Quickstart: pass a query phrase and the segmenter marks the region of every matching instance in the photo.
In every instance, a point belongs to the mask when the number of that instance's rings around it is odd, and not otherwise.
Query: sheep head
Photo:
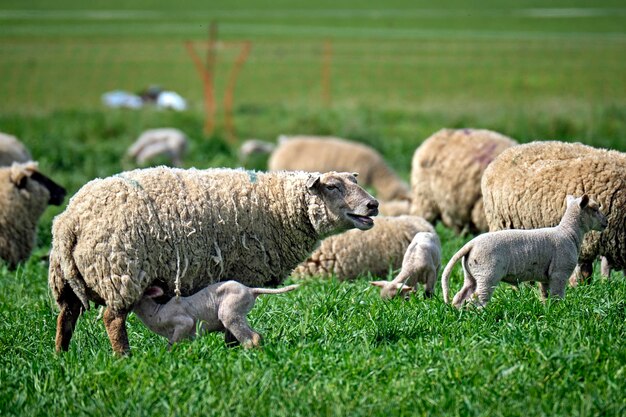
[[[572,206],[580,210],[579,216],[582,227],[585,232],[591,230],[602,231],[608,226],[608,219],[602,212],[598,203],[590,198],[586,193],[583,197],[576,198],[570,195],[566,196],[566,204],[568,209]]]
[[[319,208],[324,210],[313,210],[310,214],[311,221],[321,235],[327,235],[354,228],[362,230],[367,230],[374,226],[372,217],[378,215],[378,201],[357,184],[356,175],[349,173],[340,173],[332,171],[324,174],[312,173],[306,184],[311,194],[316,196],[323,202]]]
[[[24,198],[29,199],[31,195],[47,195],[47,204],[60,205],[63,201],[66,194],[66,190],[58,184],[38,171],[38,166],[36,162],[31,161],[24,163],[15,163],[11,166],[9,178],[15,187]]]

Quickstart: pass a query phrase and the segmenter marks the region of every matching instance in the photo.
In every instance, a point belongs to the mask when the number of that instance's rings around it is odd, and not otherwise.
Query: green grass
[[[442,127],[480,127],[499,131],[523,142],[539,139],[574,141],[626,151],[626,13],[621,1],[538,1],[483,1],[479,6],[459,0],[440,2],[390,0],[382,4],[321,0],[314,3],[203,1],[172,2],[134,1],[7,1],[0,8],[0,131],[16,134],[29,148],[44,171],[74,194],[87,181],[134,167],[121,156],[143,129],[164,126],[179,127],[192,139],[185,167],[238,166],[236,147],[246,137],[274,140],[279,134],[327,134],[355,139],[376,147],[403,178],[408,180],[412,153],[426,137]],[[40,220],[36,250],[30,260],[13,272],[0,265],[0,416],[115,415],[299,415],[616,416],[626,415],[626,280],[620,271],[607,280],[595,276],[592,284],[568,290],[564,301],[541,303],[536,288],[499,286],[486,309],[457,311],[443,304],[439,288],[434,299],[383,302],[364,277],[352,283],[311,280],[289,295],[261,297],[250,316],[251,324],[265,336],[262,350],[226,349],[221,335],[213,334],[168,348],[165,340],[151,333],[131,314],[128,326],[133,357],[114,358],[102,323],[93,310],[81,317],[68,354],[53,353],[57,309],[47,287],[47,267],[38,259],[50,249],[52,218],[64,208],[51,206]],[[218,20],[221,40],[252,40],[252,51],[236,83],[234,117],[238,139],[231,143],[225,136],[220,104],[216,131],[204,134],[202,85],[182,42],[205,40],[209,21]],[[136,91],[150,84],[160,84],[183,94],[192,106],[186,113],[109,110],[99,103],[101,92],[118,88]],[[231,42],[219,51],[216,81],[219,104],[239,45]],[[332,40],[331,103],[325,106],[321,98],[321,65],[324,40]],[[467,240],[438,225],[445,262]],[[450,279],[453,292],[462,285],[458,266]]]

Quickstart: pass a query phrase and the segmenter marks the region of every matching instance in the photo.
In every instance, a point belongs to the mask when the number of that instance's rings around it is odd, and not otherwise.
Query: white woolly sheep
[[[56,350],[67,350],[76,320],[83,309],[89,309],[89,300],[107,307],[103,318],[115,353],[127,353],[129,348],[125,325],[127,314],[142,296],[145,289],[156,282],[169,297],[177,294],[188,296],[210,283],[234,279],[246,285],[257,287],[278,285],[298,263],[307,257],[321,238],[355,227],[364,230],[374,226],[371,217],[377,214],[378,202],[358,185],[354,176],[348,173],[260,172],[226,169],[188,170],[159,167],[125,172],[108,178],[94,180],[82,187],[70,201],[66,210],[54,219],[49,274],[49,284],[60,308],[57,326]]]
[[[0,167],[0,259],[5,260],[10,268],[14,268],[18,263],[27,259],[35,245],[38,220],[49,204],[60,205],[63,201],[66,190],[39,172],[36,163],[32,162],[20,163],[15,162],[9,167]]]
[[[486,217],[491,231],[511,228],[526,229],[552,226],[558,223],[565,195],[586,193],[600,204],[608,219],[608,226],[603,233],[592,232],[586,235],[582,245],[577,268],[571,280],[588,278],[592,272],[594,259],[598,256],[606,257],[603,261],[603,274],[608,277],[609,266],[622,271],[626,266],[626,153],[594,148],[583,144],[548,141],[525,144],[506,150],[486,169],[482,182]]]
[[[0,132],[0,166],[10,166],[14,162],[27,162],[33,160],[30,153],[23,143],[21,143],[15,136]]]
[[[365,186],[371,186],[375,190],[377,198],[382,200],[409,199],[409,188],[388,165],[377,151],[367,145],[334,137],[298,136],[287,137],[281,136],[278,145],[270,157],[268,164],[269,170],[300,170],[312,172],[341,171],[358,172],[361,183]]]
[[[207,332],[224,331],[226,341],[229,345],[240,343],[246,348],[256,347],[260,345],[261,336],[251,328],[247,320],[247,314],[251,311],[258,296],[264,294],[280,294],[296,289],[298,285],[288,286],[278,289],[250,288],[238,282],[231,280],[212,284],[188,297],[176,297],[161,305],[152,299],[164,295],[163,289],[157,286],[148,287],[143,297],[136,305],[133,310],[142,322],[152,331],[168,339],[170,345],[184,339],[197,337],[197,329],[202,334]]]
[[[434,288],[441,263],[441,245],[438,237],[436,233],[426,232],[418,232],[411,242],[403,258],[401,272],[391,281],[374,281],[370,284],[381,288],[380,294],[382,298],[387,299],[393,298],[399,294],[403,294],[407,295],[414,290],[418,282],[425,286],[425,296],[428,298],[432,297]]]
[[[550,295],[562,298],[569,277],[575,268],[584,234],[591,230],[603,230],[607,224],[607,219],[599,209],[599,205],[585,194],[582,198],[567,197],[567,207],[559,224],[554,227],[526,230],[514,229],[485,233],[474,238],[453,255],[444,270],[442,277],[442,286],[445,302],[449,303],[448,280],[455,263],[462,258],[464,277],[464,286],[454,297],[453,305],[458,308],[468,299],[473,296],[477,305],[482,307],[488,302],[495,288],[501,280],[514,285],[524,281],[538,281],[543,299]]]
[[[517,144],[514,140],[493,131],[478,129],[442,129],[425,140],[415,152],[412,160],[411,183],[411,214],[421,216],[433,224],[438,220],[458,233],[465,231],[476,232],[484,231],[488,229],[484,214],[481,193],[481,177],[485,169],[494,158],[504,150]]]
[[[415,234],[422,231],[435,232],[434,227],[421,217],[413,216],[400,216],[396,217],[378,217],[373,228],[365,232],[353,230],[324,239],[319,246],[306,260],[296,267],[292,274],[296,278],[318,277],[327,278],[334,276],[341,280],[352,280],[369,272],[374,276],[387,276],[390,271],[400,268],[403,256]]]
[[[410,211],[410,201],[406,200],[388,200],[390,201],[379,200],[379,215],[384,216],[394,216],[409,215]]]
[[[180,130],[173,128],[159,128],[144,131],[135,142],[127,151],[127,155],[135,160],[137,164],[142,165],[155,158],[160,156],[168,158],[170,162],[176,166],[182,165],[182,158],[188,147],[188,140],[185,134]]]

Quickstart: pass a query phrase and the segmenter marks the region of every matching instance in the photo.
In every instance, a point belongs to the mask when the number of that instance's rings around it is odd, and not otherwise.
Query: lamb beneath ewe
[[[262,294],[279,294],[294,290],[298,285],[288,286],[278,289],[250,288],[238,282],[230,280],[212,284],[188,297],[175,297],[165,304],[159,304],[152,299],[164,295],[163,289],[157,286],[152,286],[147,288],[142,299],[136,305],[133,310],[143,323],[152,331],[168,339],[170,345],[183,339],[196,337],[198,329],[201,333],[219,331],[224,331],[227,344],[241,343],[245,348],[258,347],[262,337],[250,327],[246,317],[253,307],[257,297]]]
[[[582,241],[585,233],[591,230],[603,231],[607,225],[607,218],[599,209],[599,205],[585,194],[578,199],[568,195],[566,201],[567,207],[559,225],[553,227],[529,230],[512,229],[486,233],[478,236],[466,244],[450,259],[442,275],[442,286],[445,302],[449,303],[448,280],[455,263],[463,257],[464,284],[461,290],[454,296],[453,305],[458,308],[473,295],[477,300],[476,304],[482,307],[488,302],[496,286],[501,280],[514,285],[524,281],[538,281],[543,299],[547,297],[549,292],[551,296],[563,297],[568,279],[576,266]]]
[[[400,293],[405,294],[414,291],[416,284],[419,283],[425,285],[425,296],[428,298],[432,297],[434,287],[441,264],[441,246],[437,233],[421,232],[415,235],[408,248],[403,258],[401,272],[391,281],[374,281],[370,283],[375,286],[381,287],[381,297],[387,299],[393,298]]]

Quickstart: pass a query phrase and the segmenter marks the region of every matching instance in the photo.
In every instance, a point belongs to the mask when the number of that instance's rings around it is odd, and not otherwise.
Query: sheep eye
[[[338,186],[333,184],[328,184],[327,186],[326,184],[326,189],[330,191],[338,189]]]

